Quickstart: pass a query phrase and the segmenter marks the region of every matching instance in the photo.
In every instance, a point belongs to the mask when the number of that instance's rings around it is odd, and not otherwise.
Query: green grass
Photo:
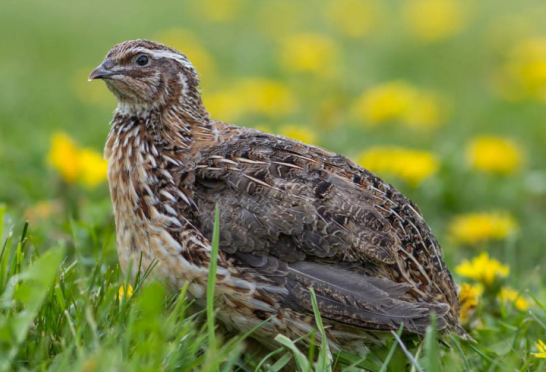
[[[179,295],[168,294],[162,285],[149,279],[147,272],[129,284],[118,267],[102,264],[100,257],[96,265],[86,267],[81,260],[66,260],[66,249],[63,245],[46,250],[41,254],[28,243],[33,228],[23,225],[19,236],[12,231],[8,232],[0,256],[0,371],[46,370],[51,371],[101,371],[116,368],[138,371],[276,371],[285,366],[303,371],[332,371],[333,365],[339,370],[354,371],[358,368],[379,372],[396,371],[407,368],[416,371],[454,371],[465,370],[488,371],[541,371],[546,364],[530,355],[530,340],[545,333],[546,314],[541,303],[537,301],[539,311],[519,316],[508,315],[496,321],[495,327],[473,334],[487,341],[472,344],[448,337],[439,345],[434,318],[423,340],[401,339],[401,329],[385,347],[372,349],[365,359],[346,354],[332,355],[324,342],[315,342],[325,333],[312,290],[312,301],[315,312],[317,333],[308,335],[311,345],[309,356],[298,350],[298,340],[291,340],[281,334],[276,337],[280,349],[268,354],[242,354],[244,341],[251,333],[228,339],[218,336],[214,316],[214,285],[208,288],[206,310],[196,311],[185,297],[186,286]],[[134,289],[133,296],[119,295],[120,286],[126,290],[130,284]],[[213,243],[213,256],[218,250],[218,238]],[[209,276],[213,279],[217,273],[213,264]],[[218,232],[218,216],[214,230]],[[90,240],[81,243],[91,244]]]
[[[0,371],[270,371],[294,369],[324,371],[365,369],[378,372],[417,371],[545,371],[546,360],[534,357],[536,340],[546,340],[546,285],[544,245],[546,240],[546,106],[540,99],[507,100],[495,91],[495,80],[520,41],[546,36],[546,6],[538,0],[485,0],[478,2],[455,0],[468,11],[461,33],[436,43],[421,43],[412,38],[401,17],[403,7],[411,0],[381,0],[387,16],[379,20],[372,33],[362,38],[350,38],[325,19],[326,5],[310,0],[228,0],[235,15],[227,21],[215,21],[197,9],[205,0],[167,0],[162,2],[118,0],[114,1],[4,1],[0,7],[0,270]],[[93,189],[66,183],[46,162],[52,134],[64,130],[81,145],[101,152],[116,101],[99,82],[87,83],[86,76],[101,60],[112,45],[125,39],[153,38],[170,29],[182,29],[192,34],[196,44],[208,52],[215,68],[202,76],[204,100],[248,77],[264,77],[278,82],[293,93],[294,109],[282,115],[259,113],[241,114],[233,123],[245,126],[267,126],[276,133],[287,123],[311,129],[318,145],[353,157],[373,145],[393,145],[430,151],[440,159],[440,171],[416,187],[388,174],[381,175],[418,204],[444,249],[446,263],[452,270],[463,260],[485,251],[510,267],[510,273],[503,283],[511,286],[531,304],[525,312],[496,299],[497,287],[485,289],[468,328],[476,344],[444,335],[442,343],[435,342],[440,332],[431,327],[423,339],[408,339],[401,330],[390,335],[383,347],[372,348],[365,359],[354,355],[331,355],[322,342],[323,325],[317,315],[317,331],[309,335],[310,354],[298,352],[299,341],[277,336],[279,349],[260,353],[243,349],[249,334],[226,338],[214,318],[213,288],[208,288],[207,307],[197,311],[183,294],[170,294],[158,283],[142,275],[133,280],[125,277],[118,266],[112,210],[106,182]],[[374,127],[362,125],[351,114],[351,105],[361,93],[383,82],[402,80],[446,97],[449,108],[444,125],[432,131],[421,131],[390,123]],[[334,77],[287,71],[279,61],[278,52],[283,36],[312,31],[328,37],[337,48],[339,58]],[[508,239],[466,246],[449,239],[449,222],[460,213],[500,210],[511,212],[519,224],[519,232]],[[467,142],[482,134],[502,136],[518,143],[527,160],[511,175],[494,175],[472,170],[464,159]],[[274,2],[284,4],[289,12],[263,10]],[[134,287],[133,297],[119,297],[119,287]],[[275,34],[267,34],[263,27],[273,21]],[[467,280],[454,275],[459,284]]]

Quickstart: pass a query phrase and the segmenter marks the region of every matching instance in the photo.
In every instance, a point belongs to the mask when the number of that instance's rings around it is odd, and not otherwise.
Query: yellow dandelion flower
[[[501,264],[500,262],[495,259],[489,258],[488,252],[483,252],[478,257],[474,257],[471,261],[465,260],[459,265],[457,266],[455,270],[458,275],[475,280],[482,283],[487,286],[491,285],[498,279],[508,277],[510,270],[509,266]]]
[[[481,136],[472,140],[467,147],[466,152],[467,162],[475,169],[495,173],[504,174],[508,174],[512,173],[522,166],[523,160],[523,153],[519,146],[509,139],[491,136]]]
[[[439,167],[440,163],[436,155],[430,152],[397,147],[389,147],[377,146],[367,150],[358,156],[357,162],[364,167],[373,172],[396,176],[406,180],[409,184],[418,185],[426,179],[436,173]]]
[[[317,137],[316,133],[309,128],[299,125],[294,125],[288,124],[280,127],[278,133],[283,136],[287,137],[306,143],[311,144],[315,144],[317,141]]]
[[[244,97],[238,96],[234,89],[227,89],[208,94],[204,94],[203,98],[205,105],[210,113],[214,117],[221,118],[226,121],[231,122],[235,121],[245,114],[249,110],[253,108],[249,108],[244,100]]]
[[[279,57],[281,64],[287,71],[294,72],[308,72],[315,73],[322,76],[328,76],[335,72],[339,56],[339,51],[337,46],[334,41],[324,35],[313,33],[300,33],[286,36],[281,42]]]
[[[107,177],[107,163],[99,153],[90,149],[84,148],[79,151],[78,157],[80,169],[80,181],[87,186],[93,187],[104,181]]]
[[[513,99],[519,99],[530,98],[542,101],[546,101],[546,38],[529,38],[515,45],[509,54],[505,64],[500,71],[500,84],[501,92],[506,98]]]
[[[538,353],[531,353],[537,358],[546,358],[546,345],[542,340],[538,340],[538,342],[535,342],[535,345],[538,351]]]
[[[123,285],[119,287],[118,292],[116,297],[121,301],[125,298],[125,294],[127,294],[127,299],[131,298],[133,294],[133,288],[131,284],[128,284],[127,287],[127,292],[125,292],[125,286],[123,286]]]
[[[192,2],[194,10],[203,20],[216,23],[224,23],[232,21],[244,10],[246,1],[244,0],[196,0]]]
[[[213,59],[209,52],[203,47],[203,45],[191,31],[180,29],[168,29],[158,33],[155,37],[155,39],[180,51],[185,54],[199,72],[199,76],[206,79],[202,79],[203,83],[212,82],[214,79],[216,66]]]
[[[460,33],[464,27],[467,21],[467,16],[466,11],[460,0],[412,0],[406,2],[403,11],[403,16],[409,32],[420,41],[427,42],[432,42],[446,39],[454,36]]]
[[[410,85],[404,82],[396,81],[380,85],[373,88],[361,95],[355,103],[354,107],[357,114],[365,123],[374,124],[395,120],[401,117],[408,109],[414,99],[415,92]]]
[[[478,298],[483,294],[483,288],[480,284],[474,285],[467,283],[462,283],[459,293],[460,307],[460,315],[461,321],[466,322],[471,316],[477,306],[478,302]]]
[[[510,287],[503,287],[499,294],[499,299],[503,302],[507,302],[513,304],[515,308],[521,311],[525,311],[530,307],[529,303],[523,294]]]
[[[52,138],[50,151],[48,155],[48,161],[61,175],[66,182],[75,182],[79,176],[78,150],[72,139],[64,133],[56,133]]]
[[[331,0],[325,10],[325,16],[330,23],[338,30],[349,37],[361,37],[370,34],[376,27],[383,14],[383,7],[381,2],[374,0]]]
[[[69,183],[80,182],[86,186],[93,187],[107,179],[107,163],[97,151],[86,148],[78,148],[72,139],[64,133],[58,133],[53,136],[51,143],[51,148],[48,157],[49,162],[61,175],[65,181]]]
[[[485,212],[483,213],[473,213],[465,214],[455,217],[451,222],[449,226],[449,232],[451,237],[455,242],[474,245],[493,240],[502,240],[513,234],[517,231],[518,227],[517,223],[513,217],[509,214],[504,212]]]
[[[292,112],[296,106],[296,100],[291,90],[280,82],[262,78],[247,78],[234,83],[230,88],[223,91],[216,92],[204,97],[206,105],[213,116],[220,117],[224,120],[231,121],[235,120],[247,114],[260,114],[275,118],[283,116]]]
[[[292,112],[296,106],[296,101],[294,96],[290,89],[281,83],[272,80],[260,78],[250,78],[241,81],[236,90],[244,97],[247,104],[251,109],[272,117],[279,117]]]
[[[444,117],[441,101],[438,97],[430,92],[425,91],[412,86],[404,81],[392,81],[377,86],[359,96],[353,105],[353,111],[356,117],[365,124],[370,125],[375,125],[387,122],[399,122],[407,126],[417,128],[432,128],[438,126],[443,123]]]

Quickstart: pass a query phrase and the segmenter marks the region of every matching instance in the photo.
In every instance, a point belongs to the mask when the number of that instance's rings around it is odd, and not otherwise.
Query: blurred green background
[[[164,42],[185,52],[201,72],[203,98],[214,118],[295,137],[347,155],[384,177],[417,203],[442,244],[450,267],[484,250],[510,265],[512,285],[526,285],[530,270],[545,262],[543,251],[546,238],[546,117],[546,5],[543,1],[457,0],[357,0],[299,1],[282,0],[168,1],[24,1],[2,1],[0,12],[0,200],[7,205],[11,224],[18,224],[30,218],[33,243],[46,247],[59,239],[68,239],[66,225],[75,222],[111,228],[112,220],[106,180],[91,185],[64,177],[62,154],[55,164],[49,155],[59,133],[72,138],[72,146],[101,153],[116,102],[101,82],[87,82],[87,76],[114,44],[130,39],[145,38]]]
[[[194,358],[211,359],[205,343],[190,318],[178,322],[176,312],[163,314],[162,292],[151,289],[142,296],[135,287],[134,315],[140,311],[139,303],[155,305],[155,323],[143,316],[141,324],[155,324],[156,333],[144,328],[135,333],[132,318],[123,317],[132,306],[124,305],[118,287],[125,282],[117,264],[114,226],[102,150],[116,102],[101,81],[87,82],[87,77],[115,43],[142,37],[163,42],[186,53],[201,74],[203,100],[214,118],[295,138],[342,153],[384,178],[416,202],[442,245],[448,264],[461,287],[462,322],[479,344],[442,351],[443,365],[457,371],[470,364],[474,370],[522,370],[546,369],[546,346],[534,342],[545,338],[540,302],[546,298],[544,245],[546,238],[546,4],[543,0],[225,0],[111,1],[26,0],[0,2],[0,218],[9,255],[0,255],[0,294],[25,266],[50,247],[65,246],[69,256],[39,312],[41,297],[37,297],[29,334],[20,348],[14,364],[25,370],[46,369],[52,356],[57,362],[76,360],[86,372],[100,360],[108,371],[115,361],[133,364],[132,370],[163,367],[171,354],[188,365],[186,370],[195,369]],[[0,331],[9,329],[18,315],[9,305],[2,305]],[[400,350],[388,369],[396,372],[408,364]],[[12,244],[8,230],[27,238],[23,244]],[[73,360],[73,345],[81,344],[88,350]],[[100,338],[92,326],[90,313],[97,319]],[[419,353],[422,345],[414,344],[412,353]],[[44,280],[42,295],[51,286]],[[28,233],[23,221],[30,222]]]

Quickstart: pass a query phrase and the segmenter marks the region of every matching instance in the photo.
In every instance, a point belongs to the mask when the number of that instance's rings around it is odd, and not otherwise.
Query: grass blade
[[[416,370],[420,372],[424,372],[424,371],[417,361],[415,357],[411,354],[402,341],[398,334],[393,331],[391,331],[391,333],[395,338],[398,342],[402,350],[413,366]]]
[[[5,371],[10,370],[11,364],[17,354],[19,347],[25,339],[34,319],[38,313],[39,309],[51,286],[64,256],[64,249],[59,248],[50,250],[36,261],[28,268],[21,273],[11,278],[2,297],[2,308],[6,309],[11,308],[13,303],[19,303],[24,306],[24,310],[14,314],[10,317],[9,322],[0,322],[0,333],[9,334],[13,337],[10,347],[6,349],[0,349],[0,371]]]
[[[277,371],[281,371],[292,358],[292,355],[289,353],[287,353],[281,357],[274,365],[269,368],[272,370]],[[258,369],[255,370],[258,371]]]
[[[217,269],[217,262],[219,250],[219,209],[216,204],[214,219],[214,224],[211,248],[209,272],[207,287],[206,310],[207,317],[208,337],[210,347],[214,348],[216,342],[215,337],[214,307],[214,293]]]
[[[386,372],[389,364],[393,356],[395,351],[398,344],[398,339],[395,338],[395,340],[389,351],[385,360],[383,363],[379,372]],[[403,331],[404,327],[404,323],[402,323],[397,333],[399,339]]]
[[[439,372],[439,350],[438,345],[436,324],[437,324],[436,314],[433,312],[430,317],[430,324],[426,330],[426,334],[424,342],[425,359],[426,363],[426,368],[427,372]]]
[[[318,360],[317,367],[319,371],[332,371],[331,362],[331,354],[329,350],[327,338],[318,306],[314,289],[310,287],[310,292],[311,300],[315,317],[315,321],[318,328],[321,334],[321,347]]]
[[[470,370],[470,365],[466,356],[461,346],[456,339],[451,333],[449,336],[452,342],[455,346],[463,362],[465,370]]]
[[[287,337],[280,334],[275,337],[275,341],[279,342],[280,344],[289,349],[292,353],[294,357],[296,364],[300,371],[306,372],[310,370],[310,366],[309,362],[303,353],[301,353],[295,344]]]

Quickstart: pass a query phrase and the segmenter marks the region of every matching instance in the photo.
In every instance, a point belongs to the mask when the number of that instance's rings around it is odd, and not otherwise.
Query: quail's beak
[[[117,73],[110,70],[112,63],[107,63],[110,61],[106,61],[100,65],[92,71],[88,78],[88,81],[91,81],[95,79],[104,79],[117,74]]]

